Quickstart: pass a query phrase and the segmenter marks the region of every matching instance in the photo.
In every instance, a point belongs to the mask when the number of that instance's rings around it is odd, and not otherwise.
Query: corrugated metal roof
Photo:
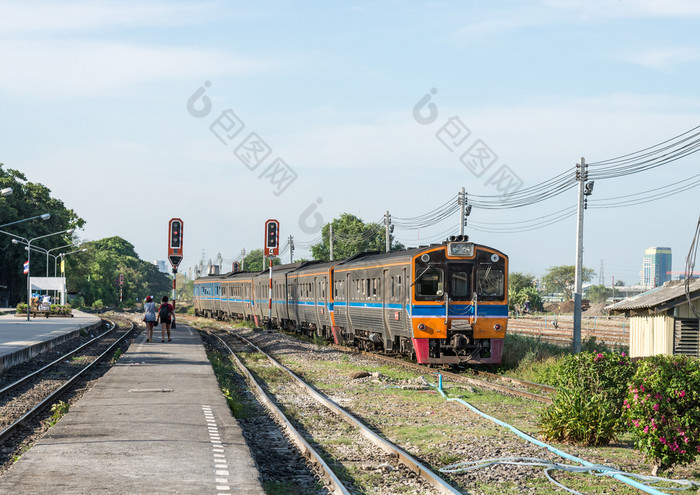
[[[685,280],[668,282],[664,285],[607,307],[608,311],[621,311],[637,309],[653,308],[678,298],[685,296]],[[700,279],[695,279],[690,281],[690,286],[691,300],[700,297]],[[682,304],[683,300],[678,303]]]

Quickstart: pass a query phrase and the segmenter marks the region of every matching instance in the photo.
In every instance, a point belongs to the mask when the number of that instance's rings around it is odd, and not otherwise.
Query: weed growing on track
[[[69,410],[70,406],[62,400],[57,403],[53,404],[50,410],[52,415],[48,422],[49,427],[53,427]]]
[[[236,369],[233,363],[227,358],[219,353],[213,352],[209,355],[209,359],[222,392],[226,399],[233,416],[238,419],[242,419],[250,417],[255,414],[249,405],[245,396],[246,390],[239,387],[234,380]]]

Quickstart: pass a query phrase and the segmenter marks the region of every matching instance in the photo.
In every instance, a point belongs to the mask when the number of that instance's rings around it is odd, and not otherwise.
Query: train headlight
[[[474,252],[474,244],[469,242],[453,242],[449,244],[449,254],[452,256],[473,256]]]
[[[497,324],[494,325],[494,330],[499,331],[501,330],[501,325],[497,323]]]
[[[418,329],[422,331],[425,330],[426,327],[425,326],[423,323],[421,323],[418,325]]]

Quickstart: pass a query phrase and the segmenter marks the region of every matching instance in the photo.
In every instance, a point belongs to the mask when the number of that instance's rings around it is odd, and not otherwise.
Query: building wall
[[[674,325],[674,319],[666,315],[658,316],[635,316],[630,318],[630,357],[641,357],[661,354],[672,355],[673,351]]]

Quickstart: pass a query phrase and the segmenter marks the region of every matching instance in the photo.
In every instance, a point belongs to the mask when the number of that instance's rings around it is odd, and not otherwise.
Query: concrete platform
[[[101,324],[101,319],[96,316],[74,310],[72,318],[60,317],[49,318],[43,317],[30,318],[29,322],[25,317],[17,317],[13,314],[3,314],[0,318],[0,373],[5,369],[28,360],[40,353],[48,350],[65,341],[79,336],[81,329],[98,328]]]
[[[264,494],[250,452],[219,388],[198,333],[181,323],[173,333],[173,342],[146,343],[142,334],[115,366],[27,453],[0,480],[0,493],[30,494],[67,493],[151,494],[156,493],[201,494]],[[160,328],[153,335],[160,337]]]

